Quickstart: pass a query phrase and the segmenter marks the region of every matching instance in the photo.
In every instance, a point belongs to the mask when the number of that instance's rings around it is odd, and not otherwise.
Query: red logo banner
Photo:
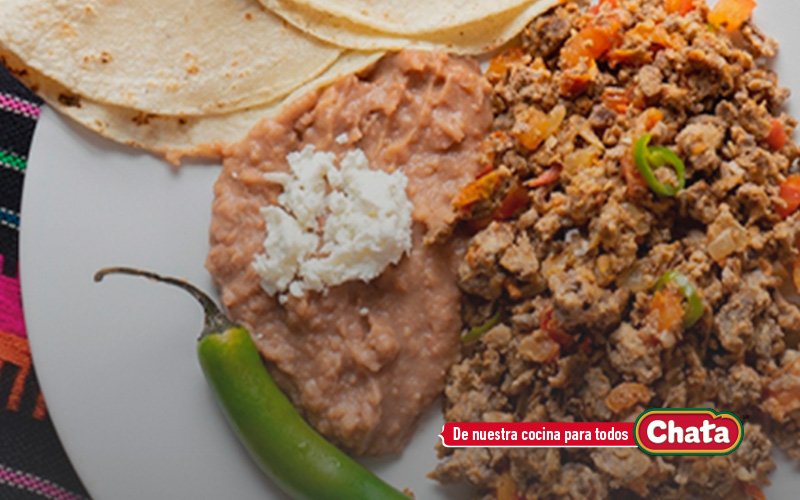
[[[637,447],[633,438],[633,423],[607,422],[538,422],[534,423],[508,422],[489,423],[483,422],[448,422],[444,426],[440,436],[445,447],[511,447],[534,448],[563,447]]]
[[[639,447],[643,452],[653,455],[723,455],[735,451],[742,441],[744,433],[743,424],[737,416],[729,412],[719,412],[709,409],[650,409],[641,414],[635,422],[451,422],[444,424],[440,437],[445,447],[506,447],[529,448],[587,448],[610,447]]]
[[[708,409],[651,409],[641,414],[636,422],[634,436],[637,444],[643,452],[653,455],[724,455],[733,452],[740,444],[744,435],[742,421],[731,412],[718,412]]]

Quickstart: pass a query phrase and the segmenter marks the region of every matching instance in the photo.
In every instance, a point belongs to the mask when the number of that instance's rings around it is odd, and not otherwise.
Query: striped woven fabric
[[[0,91],[0,108],[8,112],[22,115],[29,118],[36,119],[40,116],[41,108],[37,102],[33,102],[17,95]]]
[[[60,443],[47,413],[45,401],[36,381],[22,310],[18,269],[18,234],[21,222],[20,205],[28,152],[37,120],[41,112],[41,101],[17,82],[0,65],[0,499],[48,499],[69,500],[87,498],[87,493],[73,469]]]
[[[27,166],[27,160],[24,156],[18,155],[10,151],[0,150],[0,166],[8,169],[15,170],[20,172],[24,172]]]
[[[0,465],[0,483],[20,490],[20,493],[25,492],[49,499],[60,500],[76,500],[84,497],[71,492],[56,484],[44,478],[23,471]]]

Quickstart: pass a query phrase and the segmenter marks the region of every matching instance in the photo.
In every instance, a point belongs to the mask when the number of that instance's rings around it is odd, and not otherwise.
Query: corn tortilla
[[[442,32],[502,13],[533,2],[530,0],[355,0],[291,0],[296,6],[309,8],[348,20],[352,23],[377,31],[391,34],[414,35]]]
[[[79,94],[95,101],[150,113],[187,116],[226,112],[265,104],[292,91],[321,73],[334,62],[340,53],[339,49],[305,35],[250,0],[186,0],[182,1],[142,0],[127,2],[112,0],[3,0],[0,5],[0,51],[16,55],[28,66]]]
[[[105,104],[77,95],[59,83],[31,69],[25,67],[20,60],[12,57],[5,57],[4,64],[25,83],[41,96],[48,104],[69,118],[103,136],[120,143],[144,149],[165,157],[170,163],[179,164],[182,157],[195,157],[218,158],[228,144],[240,141],[257,122],[278,112],[284,104],[299,98],[329,84],[343,76],[363,70],[379,60],[383,53],[346,52],[321,75],[297,89],[288,97],[258,107],[229,113],[196,117],[181,117],[149,114],[127,108]]]
[[[269,9],[299,29],[324,41],[343,47],[359,50],[395,50],[406,48],[433,50],[445,50],[460,54],[479,54],[491,51],[504,44],[518,34],[533,19],[555,4],[557,0],[539,0],[487,18],[445,31],[414,36],[394,35],[371,29],[354,23],[344,18],[335,16],[329,13],[298,4],[292,0],[259,0]]]

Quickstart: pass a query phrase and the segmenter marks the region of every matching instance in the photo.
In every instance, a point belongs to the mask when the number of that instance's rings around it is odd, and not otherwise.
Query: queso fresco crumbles
[[[735,454],[715,457],[650,457],[634,449],[440,449],[441,461],[433,475],[442,482],[468,482],[489,498],[601,498],[629,495],[658,498],[718,497],[758,497],[774,465],[770,457],[774,444],[800,460],[800,310],[793,301],[793,276],[800,282],[797,245],[800,228],[800,177],[797,173],[798,148],[791,136],[797,122],[782,111],[789,93],[767,66],[778,46],[748,20],[755,4],[750,0],[720,0],[712,10],[699,0],[604,0],[591,7],[587,1],[564,2],[530,24],[519,45],[493,58],[486,73],[493,86],[494,131],[484,145],[484,171],[454,199],[463,225],[474,233],[458,271],[467,329],[462,360],[449,371],[444,415],[448,421],[630,421],[649,407],[696,407],[732,410],[745,421],[744,441]]]

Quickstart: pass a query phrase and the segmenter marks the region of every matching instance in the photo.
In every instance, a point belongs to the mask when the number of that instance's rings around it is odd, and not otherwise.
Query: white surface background
[[[252,464],[228,428],[207,387],[195,355],[195,341],[202,324],[202,312],[193,300],[179,291],[131,277],[109,277],[103,284],[93,284],[92,274],[105,265],[133,265],[187,278],[210,292],[214,288],[204,267],[213,183],[220,167],[195,164],[175,172],[161,161],[146,154],[111,143],[72,125],[48,109],[42,114],[29,163],[22,209],[21,279],[25,309],[36,369],[53,419],[67,451],[91,495],[97,499],[250,499],[283,498]],[[458,492],[441,488],[424,476],[436,463],[433,449],[442,422],[437,404],[425,417],[412,442],[402,456],[368,462],[383,477],[397,486],[413,488],[418,499],[459,497]],[[800,94],[800,67],[796,64],[800,43],[795,4],[788,0],[762,0],[755,17],[760,26],[783,43],[777,66],[782,84]],[[782,461],[767,495],[771,498],[795,498],[800,486],[799,468]],[[789,110],[800,117],[797,96]]]

